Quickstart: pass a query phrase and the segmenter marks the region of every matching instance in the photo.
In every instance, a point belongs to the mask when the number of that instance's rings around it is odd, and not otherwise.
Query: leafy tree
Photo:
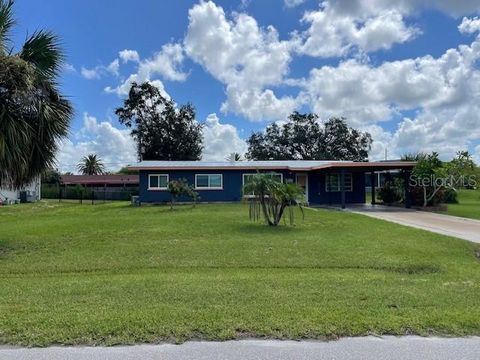
[[[173,101],[165,98],[157,87],[146,82],[140,85],[133,83],[129,92],[128,98],[124,100],[124,105],[115,111],[121,123],[132,129],[131,134],[137,143],[137,152],[140,160],[200,160],[203,148],[202,143],[202,125],[195,120],[195,111],[192,105],[188,104],[177,107]]]
[[[465,187],[469,188],[473,186],[469,185],[470,176],[475,180],[476,172],[476,165],[472,158],[471,154],[467,151],[458,151],[455,158],[450,161],[450,162],[445,164],[446,170],[448,174],[454,177],[457,181],[457,187]]]
[[[18,53],[12,53],[12,45],[9,36],[15,24],[13,17],[13,0],[0,0],[0,186],[18,188],[29,183],[35,178],[53,166],[59,141],[67,136],[69,126],[73,113],[71,104],[60,92],[58,84],[58,76],[64,61],[64,55],[56,35],[44,30],[37,31],[28,37]]]
[[[61,181],[61,175],[59,171],[56,169],[52,168],[47,170],[42,174],[42,176],[41,180],[42,184],[59,184]]]
[[[121,169],[116,172],[116,174],[129,175],[135,175],[139,173],[138,170],[131,170],[127,167],[122,167]]]
[[[248,146],[247,158],[253,160],[294,160],[298,159],[305,160],[340,160],[363,161],[368,159],[368,152],[371,147],[372,139],[370,134],[361,132],[347,125],[345,118],[332,118],[321,125],[316,114],[302,114],[295,111],[284,125],[274,123],[268,126],[264,132],[253,133],[247,140]]]
[[[248,183],[244,185],[243,194],[254,194],[253,197],[249,197],[250,208],[249,215],[252,220],[258,220],[260,217],[260,210],[263,215],[266,224],[270,226],[277,226],[284,215],[285,210],[288,209],[289,221],[292,226],[294,222],[294,207],[299,206],[303,213],[302,205],[304,202],[304,190],[296,184],[290,183],[283,183],[276,181],[269,173],[259,173],[254,175]]]
[[[241,161],[243,160],[242,155],[236,152],[234,152],[230,154],[224,159],[227,161],[232,162]]]
[[[189,198],[193,201],[194,207],[199,198],[199,194],[193,190],[195,188],[191,185],[189,185],[186,179],[181,179],[177,180],[172,180],[168,182],[167,188],[171,196],[170,207],[172,210],[175,203],[179,197],[184,196]]]
[[[442,162],[439,158],[439,153],[433,152],[430,154],[423,153],[403,155],[402,160],[416,161],[417,163],[411,174],[410,185],[413,185],[412,198],[414,204],[421,205],[425,207],[429,205],[436,205],[443,201],[446,182],[444,180],[447,174]],[[422,201],[419,200],[421,196]]]
[[[82,159],[77,166],[77,169],[81,174],[86,175],[100,175],[105,173],[105,167],[100,158],[98,158],[96,154],[90,154],[86,156],[82,158]]]
[[[379,189],[378,195],[379,199],[383,201],[386,204],[390,204],[402,201],[404,196],[403,191],[403,179],[399,178],[392,178],[385,181],[383,187]]]

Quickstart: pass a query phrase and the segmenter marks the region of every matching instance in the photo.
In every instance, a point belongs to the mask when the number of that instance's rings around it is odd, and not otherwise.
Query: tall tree
[[[341,160],[360,161],[367,160],[372,141],[371,135],[366,132],[361,132],[348,126],[344,118],[332,118],[321,125],[316,114],[303,114],[295,112],[289,116],[288,121],[281,125],[274,123],[268,126],[264,132],[253,133],[247,140],[248,147],[247,158],[253,160],[301,160]]]
[[[82,159],[77,166],[77,169],[81,174],[86,175],[100,175],[105,173],[105,167],[100,158],[98,158],[96,154],[90,154],[86,156],[82,158]]]
[[[203,148],[202,143],[202,125],[195,120],[195,111],[192,105],[188,104],[177,107],[173,101],[165,98],[157,87],[147,82],[140,84],[132,83],[128,98],[124,100],[124,106],[117,108],[115,112],[118,116],[121,123],[132,129],[131,134],[137,142],[137,152],[140,160],[200,160]]]
[[[66,137],[73,112],[71,104],[60,92],[57,79],[65,59],[57,36],[51,32],[42,30],[34,32],[25,42],[18,53],[12,53],[12,44],[9,36],[15,23],[13,16],[13,0],[0,0],[0,186],[18,188],[30,182],[54,165],[56,152],[60,140]]]

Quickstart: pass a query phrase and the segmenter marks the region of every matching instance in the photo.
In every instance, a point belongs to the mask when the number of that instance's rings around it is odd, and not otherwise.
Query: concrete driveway
[[[327,360],[372,360],[452,360],[478,360],[480,352],[480,338],[476,337],[468,338],[424,338],[415,336],[397,337],[389,336],[385,337],[371,337],[345,338],[338,341],[325,342],[317,341],[297,341],[253,340],[218,342],[187,342],[181,345],[146,345],[107,347],[76,347],[24,348],[16,348],[0,347],[0,360],[161,360]]]
[[[433,232],[463,239],[478,243],[480,243],[480,220],[469,219],[417,210],[394,207],[378,205],[366,205],[357,205],[349,206],[346,210],[376,218]]]

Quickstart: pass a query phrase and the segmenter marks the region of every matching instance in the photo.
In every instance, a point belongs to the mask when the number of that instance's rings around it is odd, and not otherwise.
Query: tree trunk
[[[274,225],[271,220],[270,217],[265,200],[264,194],[260,196],[260,201],[262,209],[266,223],[270,226]]]
[[[278,210],[277,214],[276,215],[275,221],[275,225],[278,225],[280,222],[282,218],[284,211],[286,207],[286,205],[282,204]]]

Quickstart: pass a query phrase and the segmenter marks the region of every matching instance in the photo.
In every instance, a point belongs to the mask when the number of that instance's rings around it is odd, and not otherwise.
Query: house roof
[[[414,167],[416,163],[409,161],[401,161],[397,160],[393,161],[365,162],[339,161],[331,161],[325,160],[321,161],[313,160],[272,160],[268,161],[238,161],[234,162],[228,161],[215,162],[203,161],[143,161],[127,167],[131,170],[258,170],[280,170],[303,171],[313,171],[313,170],[341,168],[368,170],[409,169]]]
[[[73,185],[77,184],[86,185],[139,185],[139,175],[126,175],[120,174],[122,175],[65,175],[61,176],[61,182],[66,185]]]

